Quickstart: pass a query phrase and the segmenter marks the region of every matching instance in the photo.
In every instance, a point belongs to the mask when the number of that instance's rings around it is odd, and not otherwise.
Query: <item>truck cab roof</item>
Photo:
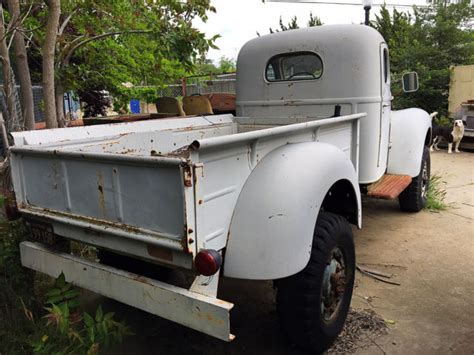
[[[324,25],[315,27],[279,32],[255,38],[244,45],[239,54],[237,64],[237,106],[239,114],[256,116],[255,112],[246,112],[246,107],[255,107],[256,102],[265,101],[266,107],[271,107],[273,101],[320,99],[354,98],[354,102],[363,102],[381,96],[381,87],[382,73],[380,56],[381,46],[386,43],[380,33],[373,28],[363,25]],[[267,116],[269,110],[264,110]]]

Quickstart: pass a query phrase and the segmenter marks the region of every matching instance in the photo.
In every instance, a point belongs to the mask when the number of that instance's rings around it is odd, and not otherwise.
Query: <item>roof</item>
[[[288,90],[278,89],[288,85],[288,82],[266,82],[264,77],[265,69],[269,59],[275,55],[289,52],[310,51],[319,55],[323,63],[323,73],[320,79],[295,82],[295,86],[301,88],[297,98],[332,98],[354,96],[357,92],[364,97],[380,95],[380,47],[385,41],[379,32],[372,28],[364,25],[325,25],[315,27],[279,32],[259,37],[247,42],[242,48],[239,54],[237,64],[237,96],[239,102],[264,99],[269,100],[282,99],[288,99]]]

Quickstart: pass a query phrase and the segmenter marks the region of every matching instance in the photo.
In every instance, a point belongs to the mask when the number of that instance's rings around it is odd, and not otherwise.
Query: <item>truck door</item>
[[[381,71],[380,76],[381,104],[379,146],[378,166],[385,169],[387,164],[389,144],[390,119],[391,109],[391,103],[392,97],[390,87],[390,77],[389,54],[387,45],[383,42],[380,46],[380,67]]]

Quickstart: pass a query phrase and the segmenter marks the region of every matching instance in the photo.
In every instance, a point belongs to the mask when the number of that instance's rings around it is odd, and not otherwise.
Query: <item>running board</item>
[[[79,286],[137,308],[183,325],[225,341],[231,341],[235,338],[230,332],[230,310],[234,307],[231,303],[197,293],[159,281],[70,255],[52,250],[38,243],[22,242],[20,246],[22,265],[29,268],[46,274],[56,278],[63,271],[67,281]]]
[[[367,187],[367,195],[370,197],[389,200],[397,198],[410,184],[412,180],[412,177],[405,175],[395,175],[385,174],[381,179]]]

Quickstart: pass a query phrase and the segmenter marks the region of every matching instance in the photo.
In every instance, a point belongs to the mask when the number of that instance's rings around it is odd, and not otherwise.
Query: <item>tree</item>
[[[281,28],[273,30],[271,27],[269,30],[270,34],[271,33],[296,29],[300,28],[297,21],[297,17],[295,15],[286,26],[285,23],[284,25],[281,15],[279,21],[279,27]],[[310,27],[319,26],[323,24],[319,17],[313,15],[311,11],[310,13],[310,17],[308,22],[307,23],[307,27]]]
[[[48,14],[44,42],[42,48],[42,54],[43,58],[42,65],[42,76],[44,105],[44,109],[46,120],[46,126],[49,128],[56,128],[60,124],[57,119],[56,108],[55,83],[55,52],[60,13],[60,0],[50,0],[47,2],[48,10]]]
[[[31,83],[30,72],[28,65],[28,60],[25,42],[23,36],[23,29],[20,16],[20,5],[19,0],[8,0],[8,8],[11,19],[10,18],[11,23],[16,24],[12,30],[13,32],[13,46],[15,54],[15,63],[17,68],[18,78],[20,86],[20,90],[22,107],[22,113],[24,120],[25,128],[28,130],[35,130],[34,107],[33,92]]]
[[[449,4],[445,1],[436,1],[426,8],[414,8],[414,14],[398,12],[395,8],[391,16],[384,5],[372,25],[382,34],[390,49],[392,80],[392,89],[395,99],[393,103],[394,108],[398,109],[415,106],[423,108],[429,112],[437,111],[442,115],[447,115],[450,72],[450,65],[474,64],[474,36],[472,18],[474,18],[474,10],[468,0],[463,0],[458,3]],[[417,71],[420,79],[420,87],[418,92],[406,94],[402,91],[400,79],[402,74],[407,71]]]
[[[13,72],[11,68],[10,56],[9,55],[9,50],[7,42],[7,35],[9,31],[5,24],[5,17],[3,9],[3,5],[4,4],[0,3],[0,57],[2,65],[3,85],[3,96],[6,103],[7,122],[7,126],[11,126],[17,114],[16,109],[14,93],[14,87]],[[3,137],[4,139],[7,137]]]
[[[131,92],[122,86],[122,82],[132,82],[137,85],[155,85],[159,87],[190,70],[195,59],[207,51],[217,37],[206,39],[204,34],[193,27],[192,20],[197,17],[206,20],[208,11],[215,11],[209,0],[191,1],[169,0],[147,1],[48,0],[38,1],[28,4],[19,2],[25,6],[18,11],[18,0],[9,0],[12,5],[10,11],[16,19],[23,10],[24,29],[15,25],[15,34],[28,35],[30,67],[31,77],[41,77],[43,84],[44,104],[47,127],[55,127],[64,125],[63,95],[67,90],[90,89],[97,93],[106,90],[117,95],[127,96]],[[18,73],[26,74],[25,66],[17,65]],[[42,62],[42,68],[35,67],[38,60]]]
[[[226,73],[235,72],[236,70],[236,63],[234,59],[228,58],[224,56],[222,56],[219,61],[219,68],[218,68],[220,73]]]

